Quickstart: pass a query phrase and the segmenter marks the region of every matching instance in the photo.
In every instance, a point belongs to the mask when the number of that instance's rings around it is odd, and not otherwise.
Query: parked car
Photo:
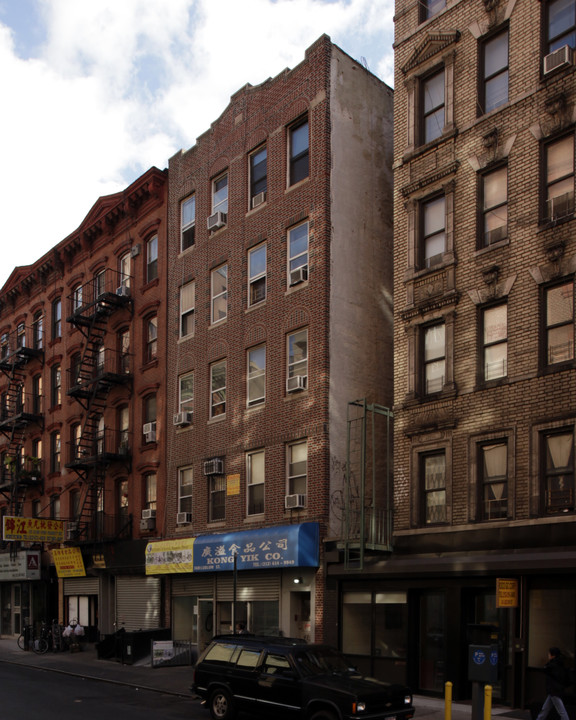
[[[411,691],[405,686],[387,683],[360,675],[338,650],[327,645],[309,644],[302,640],[289,638],[242,635],[231,635],[215,637],[196,662],[191,689],[209,710],[214,720],[231,720],[238,712],[299,720],[408,720],[414,716]]]

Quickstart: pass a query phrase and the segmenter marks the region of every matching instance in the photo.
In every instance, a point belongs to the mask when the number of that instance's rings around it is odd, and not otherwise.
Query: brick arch
[[[245,340],[245,346],[249,347],[265,341],[267,337],[266,327],[263,325],[255,325],[246,333]]]
[[[210,168],[209,173],[210,177],[214,177],[229,166],[229,158],[226,156],[221,156],[214,162]]]
[[[260,145],[268,138],[268,132],[264,128],[260,128],[255,131],[251,133],[248,140],[247,147],[251,149],[255,148]]]
[[[287,331],[310,323],[310,318],[309,313],[304,307],[295,307],[285,319],[284,326],[285,331]]]
[[[299,98],[293,102],[287,111],[287,115],[291,119],[287,122],[291,122],[295,120],[300,116],[308,112],[310,108],[310,102],[305,98]]]
[[[219,341],[210,346],[207,355],[209,362],[212,362],[219,359],[223,357],[227,357],[229,352],[228,344],[223,341]]]

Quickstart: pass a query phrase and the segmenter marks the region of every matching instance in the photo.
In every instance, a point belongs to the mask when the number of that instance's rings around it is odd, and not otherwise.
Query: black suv
[[[213,720],[230,720],[240,711],[259,715],[306,720],[407,720],[414,715],[411,691],[403,686],[390,684],[362,676],[351,668],[342,654],[330,646],[306,643],[302,640],[289,638],[231,635],[215,637],[197,661],[194,671],[194,680],[191,690],[209,707]]]

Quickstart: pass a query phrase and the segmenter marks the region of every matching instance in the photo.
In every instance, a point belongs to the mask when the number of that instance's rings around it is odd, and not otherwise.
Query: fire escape
[[[111,540],[131,534],[130,518],[121,527],[117,518],[106,516],[104,512],[104,493],[107,468],[113,463],[123,462],[130,469],[130,445],[128,432],[104,425],[104,415],[111,390],[116,387],[130,385],[132,381],[131,360],[126,348],[114,349],[107,345],[109,320],[112,315],[126,308],[132,312],[129,278],[107,268],[90,282],[75,290],[70,299],[72,312],[66,320],[80,330],[84,338],[82,352],[71,368],[67,394],[79,402],[83,410],[83,418],[70,445],[68,468],[76,473],[81,481],[81,490],[73,520],[68,523],[67,539],[79,542]]]
[[[21,516],[28,489],[42,485],[42,477],[39,458],[25,456],[24,445],[27,431],[31,425],[43,425],[41,385],[34,385],[34,393],[26,392],[25,385],[28,364],[37,358],[43,363],[43,347],[42,324],[36,324],[32,327],[27,327],[21,322],[15,331],[3,337],[0,346],[0,370],[8,378],[8,385],[0,400],[0,431],[9,441],[3,448],[0,487],[0,491],[9,501],[9,512],[11,516]]]

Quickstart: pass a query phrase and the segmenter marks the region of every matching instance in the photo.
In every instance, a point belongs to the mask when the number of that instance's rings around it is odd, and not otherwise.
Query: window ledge
[[[457,136],[458,132],[457,128],[451,128],[444,134],[438,138],[425,144],[407,148],[402,157],[403,163],[407,163],[432,150],[437,148],[446,141],[452,139]]]
[[[285,194],[289,193],[296,189],[301,187],[306,184],[310,182],[310,174],[309,176],[296,183],[292,185],[288,185],[285,190]]]
[[[510,246],[510,240],[508,237],[496,242],[484,247],[484,246],[477,249],[474,254],[474,257],[481,257],[486,254],[494,250],[497,250],[506,247]]]
[[[249,306],[245,309],[244,313],[249,313],[253,311],[266,305],[266,299],[262,300]]]
[[[208,419],[207,424],[209,425],[221,422],[225,420],[226,419],[226,415],[225,413],[218,416],[214,417]]]

